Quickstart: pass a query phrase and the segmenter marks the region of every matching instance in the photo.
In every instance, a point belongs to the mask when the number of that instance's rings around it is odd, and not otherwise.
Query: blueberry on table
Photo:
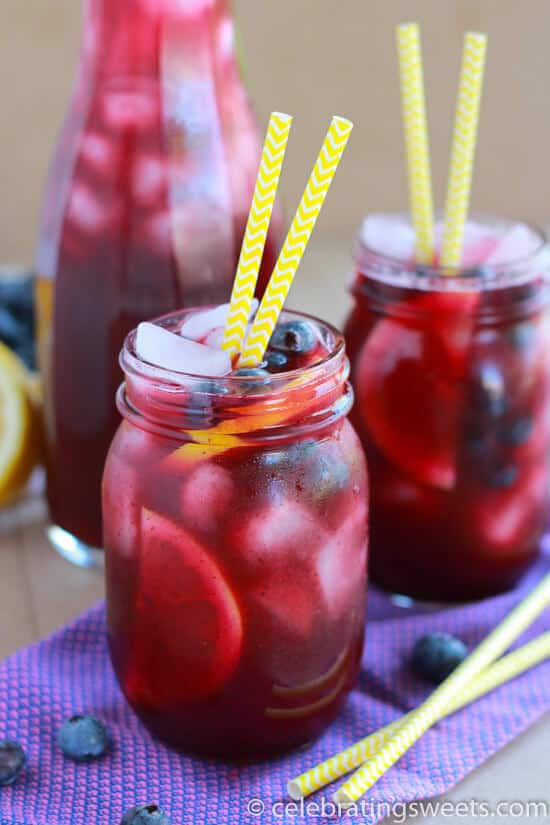
[[[120,825],[170,825],[170,819],[158,805],[139,805],[132,808],[125,813],[121,821]]]
[[[438,632],[425,635],[416,642],[413,649],[411,662],[412,668],[417,675],[437,684],[445,680],[468,655],[468,650],[463,642],[450,634]]]
[[[34,318],[34,279],[32,275],[27,274],[23,277],[14,273],[7,272],[4,269],[0,278],[0,304],[7,307],[16,317],[32,325]]]
[[[24,768],[26,761],[25,753],[22,747],[15,741],[7,739],[5,740],[0,740],[0,787],[10,785],[16,780]]]
[[[25,329],[22,325],[6,307],[0,305],[0,340],[12,348],[17,345],[28,337]]]
[[[36,350],[34,340],[28,339],[18,343],[13,347],[14,351],[18,356],[30,370],[34,371],[37,369]]]
[[[317,343],[315,331],[309,323],[299,320],[294,320],[279,324],[275,329],[271,338],[270,345],[271,348],[285,352],[297,354],[305,354],[313,350]]]
[[[106,727],[98,720],[92,716],[80,715],[75,715],[65,722],[58,733],[58,743],[65,756],[77,762],[86,762],[95,760],[104,755],[109,745],[109,738]]]

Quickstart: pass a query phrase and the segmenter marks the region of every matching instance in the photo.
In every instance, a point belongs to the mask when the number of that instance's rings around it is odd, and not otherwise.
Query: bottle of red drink
[[[262,369],[247,369],[218,378],[201,378],[152,366],[136,355],[134,332],[128,337],[121,358],[126,380],[118,394],[118,407],[124,418],[108,454],[103,485],[109,642],[113,664],[126,698],[155,735],[178,747],[218,755],[270,754],[311,741],[334,718],[357,677],[363,641],[366,588],[367,482],[362,446],[345,416],[353,402],[342,335],[328,325],[294,313],[284,313]],[[168,315],[158,323],[176,331],[191,313]]]
[[[356,274],[352,289],[356,303],[345,330],[356,398],[352,419],[367,451],[371,481],[371,570],[374,580],[389,592],[427,601],[462,601],[488,596],[512,587],[537,556],[550,507],[550,369],[549,262],[545,236],[534,227],[482,217],[468,224],[462,266],[454,272],[414,265],[414,233],[404,216],[374,216],[366,221],[356,250]]]
[[[176,308],[224,301],[229,296],[260,157],[256,126],[237,69],[229,0],[87,0],[80,66],[72,100],[53,162],[45,198],[37,265],[40,356],[45,379],[49,453],[48,494],[52,525],[50,536],[60,551],[83,564],[101,556],[92,549],[101,547],[100,480],[106,453],[118,422],[113,398],[121,377],[117,359],[125,336],[139,321]],[[273,241],[267,241],[264,272],[270,271],[274,261]]]

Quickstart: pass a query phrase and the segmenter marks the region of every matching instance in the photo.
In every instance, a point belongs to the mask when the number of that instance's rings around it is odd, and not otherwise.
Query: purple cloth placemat
[[[106,649],[104,607],[98,606],[50,638],[12,656],[0,666],[0,737],[16,738],[27,750],[29,766],[13,787],[0,788],[0,822],[4,825],[118,825],[122,813],[136,803],[158,803],[171,815],[174,825],[226,825],[318,823],[334,820],[330,806],[321,811],[321,800],[330,801],[331,787],[310,798],[302,812],[291,806],[286,809],[285,785],[290,778],[414,707],[430,690],[412,676],[403,663],[415,639],[425,631],[443,630],[455,633],[472,646],[482,639],[550,566],[550,540],[539,565],[514,593],[469,606],[420,615],[388,610],[387,602],[380,594],[372,593],[365,653],[359,685],[338,721],[309,749],[281,759],[245,767],[208,762],[180,755],[155,742],[126,705],[113,676]],[[347,815],[344,821],[369,825],[381,818],[384,808],[379,803],[404,802],[443,793],[550,709],[550,663],[546,663],[436,726],[371,790],[361,811]],[[64,759],[55,743],[55,734],[64,719],[77,712],[94,713],[108,724],[116,744],[110,756],[90,765],[76,765]],[[522,643],[550,627],[550,612],[545,613],[522,639]],[[264,812],[255,816],[248,812],[249,801],[257,799],[256,810],[264,806]]]

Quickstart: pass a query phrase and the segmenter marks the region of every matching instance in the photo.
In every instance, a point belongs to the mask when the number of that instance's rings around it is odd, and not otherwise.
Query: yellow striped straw
[[[483,670],[495,661],[550,603],[550,574],[547,574],[539,584],[483,641],[431,695],[424,703],[411,714],[401,727],[381,748],[374,756],[362,765],[335,793],[334,801],[344,807],[355,802],[380,779],[383,774],[438,720],[445,709]]]
[[[252,203],[242,244],[240,256],[232,291],[229,310],[222,347],[231,355],[241,351],[242,345],[249,319],[252,301],[261,264],[266,240],[292,122],[292,117],[275,111],[270,118],[260,162]]]
[[[287,787],[288,792],[292,799],[299,800],[335,781],[350,772],[375,755],[386,742],[399,731],[415,711],[407,714],[290,781]],[[515,678],[535,666],[550,658],[550,632],[547,632],[499,660],[485,670],[452,701],[439,716],[438,721],[455,712]]]
[[[410,209],[416,238],[416,258],[419,263],[429,265],[433,264],[434,246],[434,220],[432,186],[422,62],[419,28],[415,22],[398,25],[396,32],[399,62],[402,109],[408,172]]]
[[[342,117],[334,117],[328,131],[288,233],[279,257],[249,333],[238,366],[255,366],[261,363],[292,283],[351,133],[354,124]]]
[[[487,42],[487,35],[469,32],[465,37],[462,64],[457,103],[444,217],[444,233],[440,263],[444,267],[450,268],[459,266],[461,261],[464,231],[469,204],[478,125]]]

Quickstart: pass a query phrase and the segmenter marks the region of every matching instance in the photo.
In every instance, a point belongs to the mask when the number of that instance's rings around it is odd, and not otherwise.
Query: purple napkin
[[[387,601],[380,593],[372,592],[366,644],[359,684],[342,715],[326,734],[310,748],[278,760],[245,766],[210,762],[177,754],[154,740],[125,703],[112,673],[106,648],[104,606],[98,606],[50,638],[12,656],[0,666],[0,737],[16,738],[28,752],[28,768],[13,786],[0,789],[0,824],[9,825],[118,825],[123,812],[137,803],[159,803],[172,818],[174,825],[226,823],[230,825],[320,823],[337,818],[329,802],[334,785],[305,800],[303,808],[287,799],[285,791],[287,780],[416,706],[430,689],[411,675],[404,663],[415,640],[426,631],[450,631],[472,646],[479,642],[501,619],[550,566],[550,539],[539,565],[515,592],[479,604],[420,615],[388,610]],[[347,822],[370,825],[388,813],[386,805],[430,797],[447,790],[550,709],[550,663],[546,663],[440,723],[428,733],[372,788],[361,809],[344,815]],[[65,760],[55,742],[56,732],[64,719],[77,712],[94,713],[108,724],[115,743],[110,755],[94,764],[80,765]],[[520,641],[525,641],[550,628],[550,613],[545,614]]]

